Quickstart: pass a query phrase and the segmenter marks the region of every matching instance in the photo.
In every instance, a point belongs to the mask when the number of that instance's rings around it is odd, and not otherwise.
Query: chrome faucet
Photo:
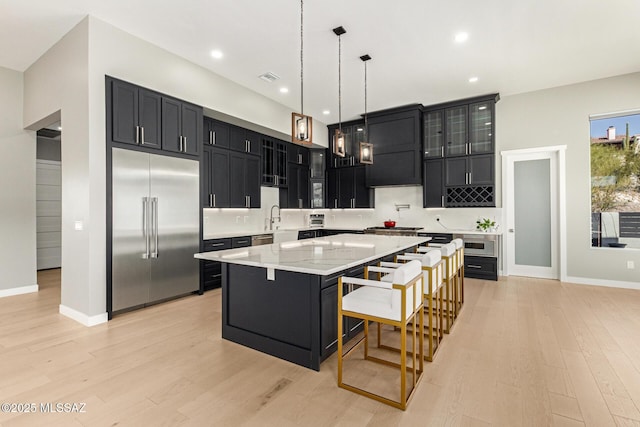
[[[273,225],[276,220],[281,223],[280,209],[279,205],[274,205],[271,207],[270,216],[270,220],[269,218],[270,226],[270,231],[273,231]],[[273,211],[274,213],[274,208],[277,208],[278,210],[278,216],[276,217],[274,217]]]

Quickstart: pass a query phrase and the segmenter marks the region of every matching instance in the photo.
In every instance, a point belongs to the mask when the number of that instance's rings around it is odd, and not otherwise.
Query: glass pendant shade
[[[312,117],[298,113],[292,112],[292,142],[296,143],[307,144],[312,144]]]
[[[360,163],[367,164],[373,164],[373,144],[364,142],[360,142]]]
[[[345,140],[345,135],[338,129],[336,129],[334,134],[333,141],[333,151],[336,156],[341,157],[345,157],[346,153]]]

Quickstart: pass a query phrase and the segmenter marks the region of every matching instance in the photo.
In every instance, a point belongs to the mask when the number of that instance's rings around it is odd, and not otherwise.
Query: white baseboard
[[[0,298],[30,293],[38,292],[39,286],[37,285],[33,285],[13,288],[2,290],[0,290]]]
[[[570,283],[595,286],[613,287],[617,288],[632,289],[640,290],[640,282],[631,282],[611,280],[597,279],[588,278],[580,277],[567,276],[563,281]]]
[[[59,309],[60,314],[70,318],[80,323],[85,326],[90,327],[104,323],[108,322],[108,313],[103,313],[98,315],[90,316],[87,315],[64,305],[60,304]]]

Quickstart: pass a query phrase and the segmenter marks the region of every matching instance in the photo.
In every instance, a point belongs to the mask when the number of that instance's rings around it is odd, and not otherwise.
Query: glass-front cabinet
[[[468,155],[467,140],[467,105],[462,105],[454,107],[445,110],[446,132],[446,157],[465,155]]]
[[[494,102],[486,102],[470,104],[469,143],[469,154],[490,153],[494,151],[493,142],[493,133],[494,123],[493,116]]]
[[[423,118],[423,136],[424,138],[423,153],[424,158],[435,158],[444,157],[444,145],[443,110],[425,111]]]

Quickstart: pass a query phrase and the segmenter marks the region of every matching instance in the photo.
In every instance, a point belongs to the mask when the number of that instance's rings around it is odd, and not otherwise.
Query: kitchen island
[[[369,265],[379,260],[391,260],[393,256],[428,241],[429,237],[413,237],[342,234],[333,236],[196,254],[195,258],[222,262],[222,337],[229,340],[312,369],[319,370],[321,362],[337,349],[337,319],[338,277],[343,276],[362,277],[365,265]],[[346,341],[355,335],[362,329],[362,323],[346,318]]]

